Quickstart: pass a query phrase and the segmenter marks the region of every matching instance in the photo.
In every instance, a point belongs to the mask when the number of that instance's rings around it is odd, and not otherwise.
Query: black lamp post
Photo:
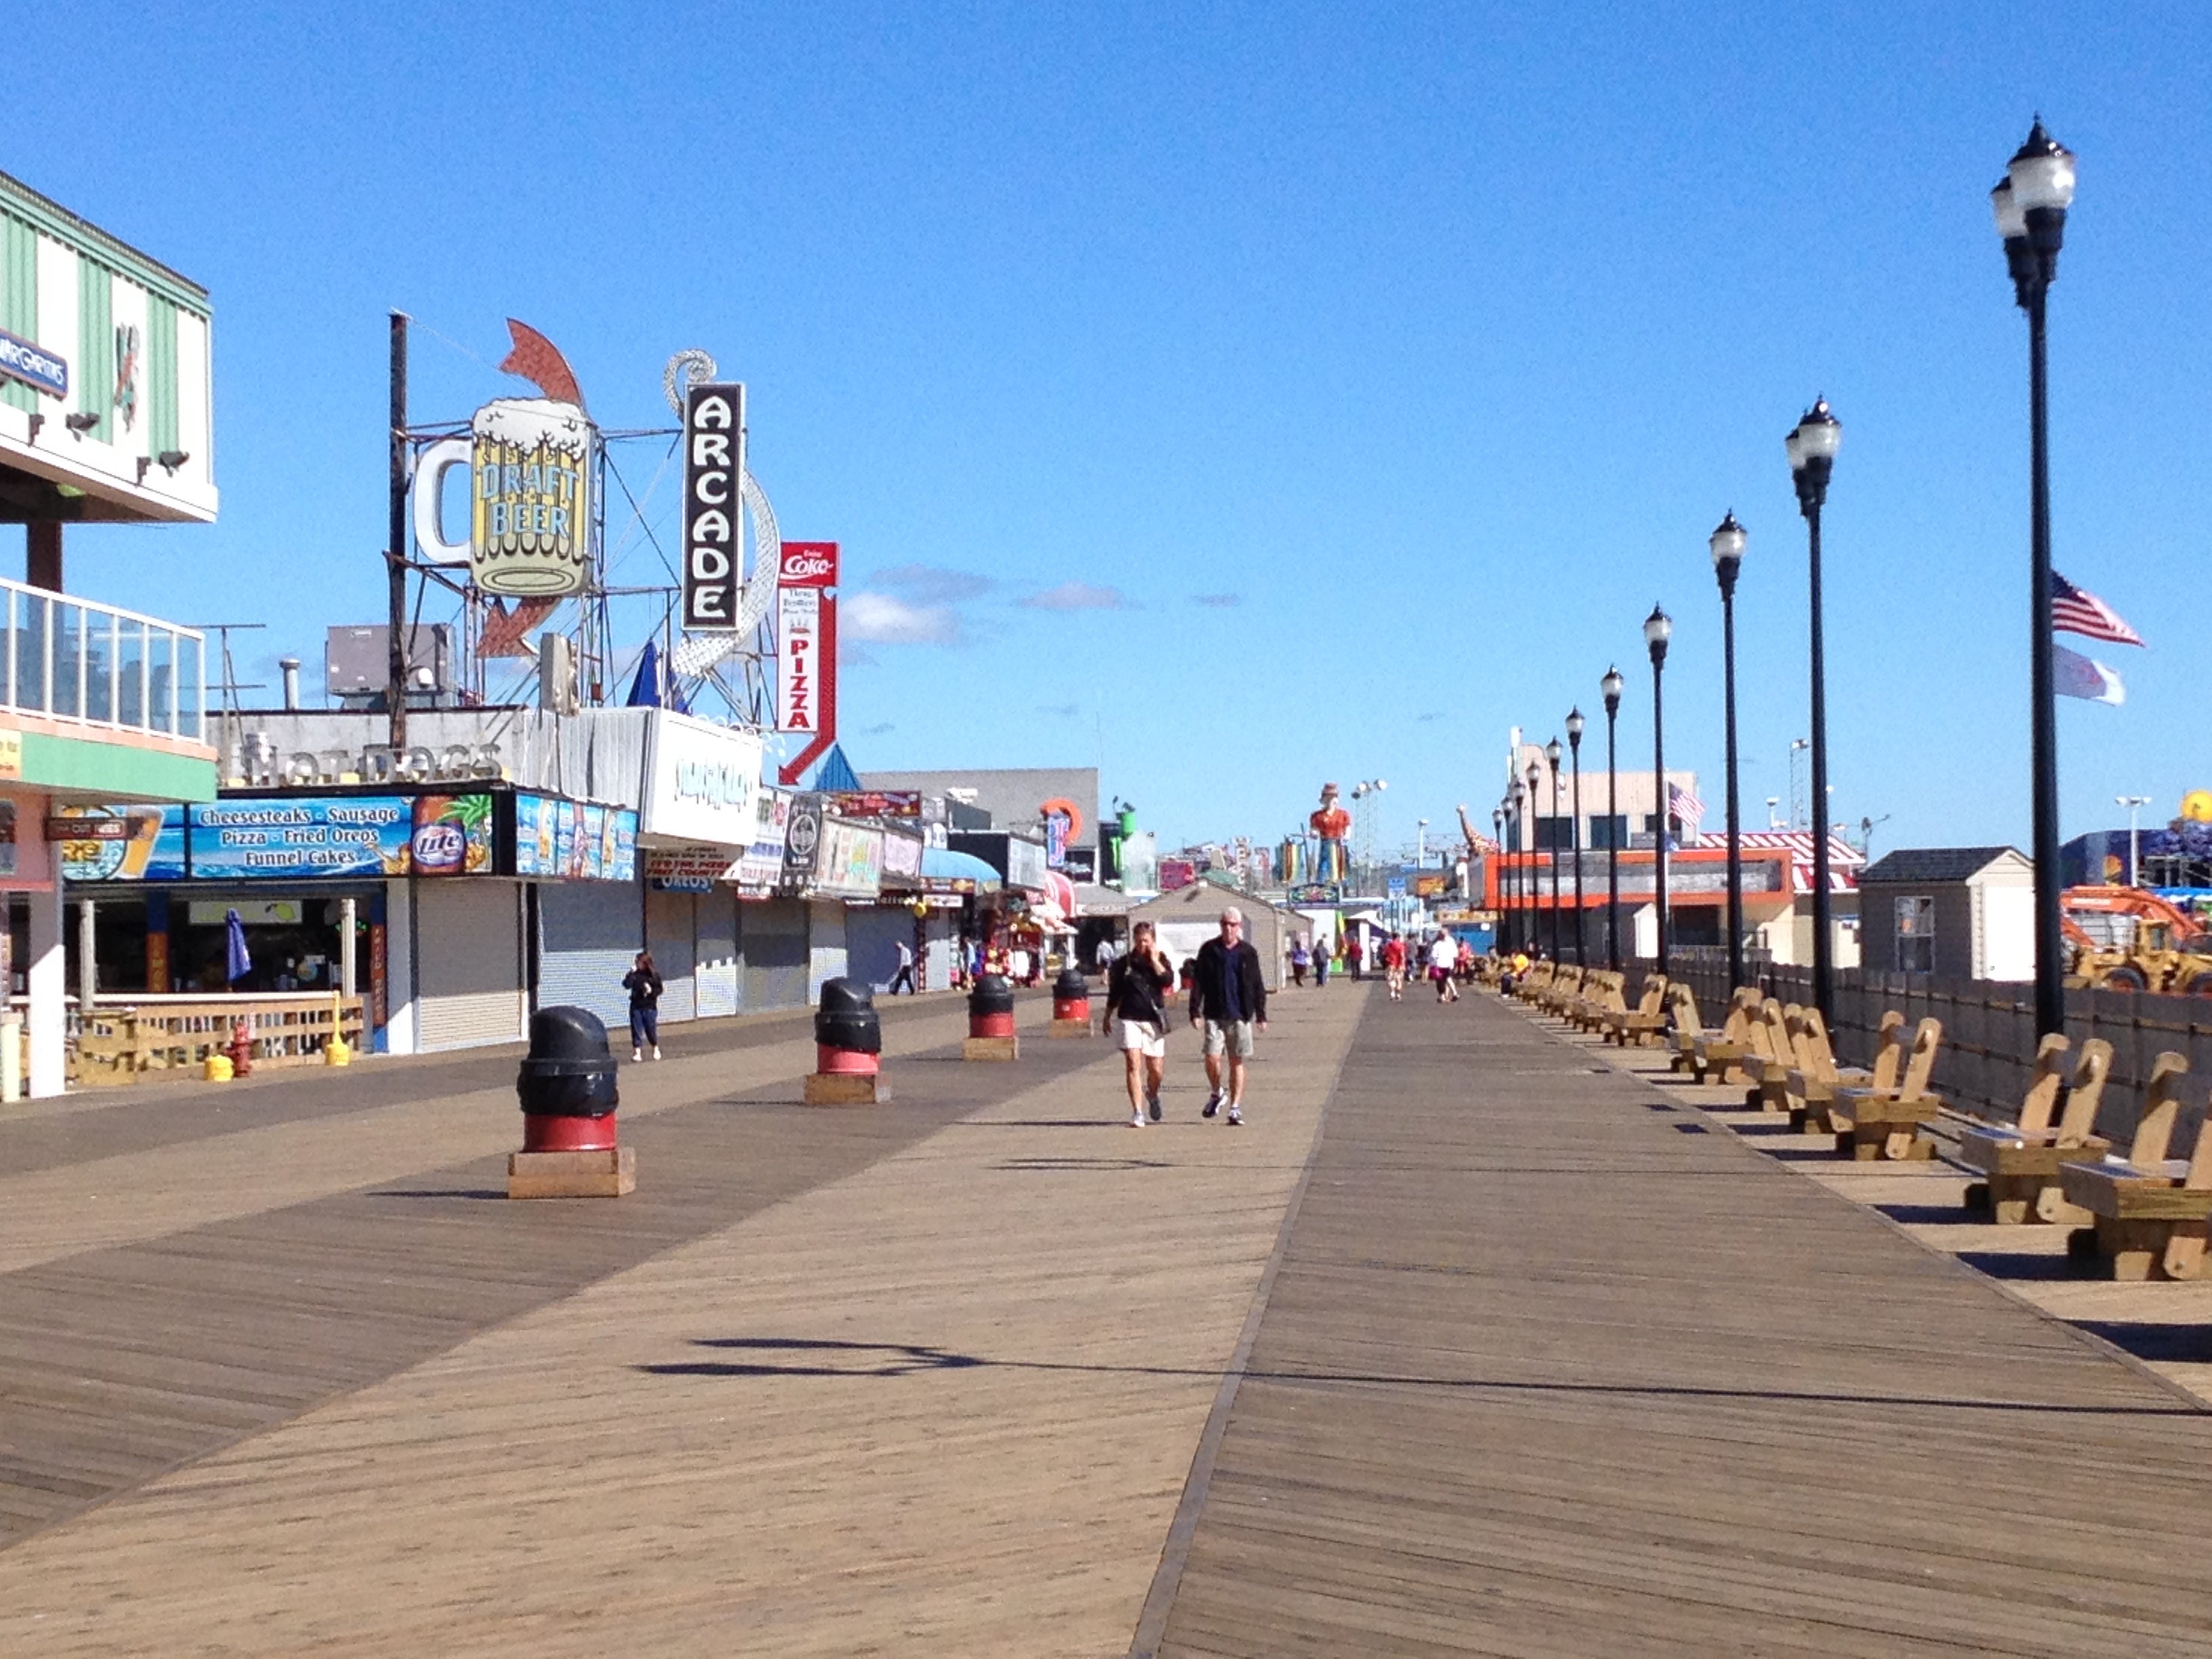
[[[2048,477],[2045,302],[2055,273],[2067,215],[2077,185],[2074,155],[2049,136],[2038,118],[1990,198],[2019,306],[2028,314],[2030,349],[2033,814],[2037,1026],[2039,1036],[2062,1031],[2064,1023],[2063,961],[2060,909],[2059,844]]]
[[[1742,896],[1740,836],[1737,730],[1733,617],[1733,596],[1747,538],[1731,510],[1710,537],[1709,544],[1723,605],[1727,858],[1728,943],[1730,991],[1744,984]]]
[[[1540,896],[1540,877],[1534,862],[1535,836],[1532,815],[1538,799],[1537,789],[1540,769],[1533,758],[1528,765],[1525,775],[1527,807],[1524,811],[1524,823],[1530,823],[1529,849],[1530,861],[1528,868],[1529,931],[1532,945],[1536,944],[1539,933],[1537,908]]]
[[[1502,804],[1492,811],[1494,837],[1499,860],[1493,871],[1497,890],[1496,909],[1499,918],[1499,924],[1493,931],[1494,947],[1502,947],[1505,942],[1502,920],[1504,912],[1504,884],[1508,866],[1504,862],[1505,848],[1504,833],[1505,813]]]
[[[1615,667],[1609,667],[1601,684],[1607,718],[1607,861],[1608,896],[1607,931],[1609,969],[1617,973],[1621,966],[1618,936],[1619,886],[1619,855],[1621,849],[1621,825],[1618,813],[1616,734],[1617,716],[1625,682]]]
[[[1663,756],[1662,668],[1671,630],[1671,621],[1657,604],[1643,626],[1652,666],[1654,696],[1655,788],[1657,807],[1655,842],[1655,897],[1657,971],[1663,975],[1668,969],[1667,860],[1668,825],[1670,813]]]
[[[1544,751],[1550,769],[1553,831],[1553,844],[1550,853],[1552,896],[1549,932],[1552,957],[1555,963],[1562,960],[1561,942],[1559,848],[1558,843],[1558,827],[1561,816],[1559,763],[1564,751],[1557,736],[1547,746]]]
[[[1825,1022],[1832,1015],[1832,969],[1822,599],[1821,512],[1841,437],[1841,427],[1821,397],[1788,435],[1785,444],[1799,506],[1808,527],[1811,721],[1810,732],[1814,903],[1814,998]]]
[[[1573,858],[1576,910],[1574,920],[1574,937],[1577,966],[1585,966],[1583,876],[1580,856],[1580,831],[1582,821],[1579,772],[1579,745],[1586,724],[1577,707],[1571,708],[1565,725],[1571,755],[1572,772],[1572,791],[1570,822],[1570,845]]]
[[[1524,951],[1529,947],[1529,933],[1527,923],[1525,900],[1527,884],[1526,856],[1528,839],[1528,826],[1523,784],[1517,775],[1512,779],[1509,793],[1511,807],[1510,818],[1515,826],[1521,857],[1513,866],[1516,925],[1513,930],[1516,946]]]

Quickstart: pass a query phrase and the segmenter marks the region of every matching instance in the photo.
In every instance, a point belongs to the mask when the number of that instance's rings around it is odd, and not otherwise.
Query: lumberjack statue
[[[1320,842],[1315,878],[1321,883],[1342,883],[1346,878],[1345,838],[1350,825],[1350,815],[1338,803],[1339,789],[1334,782],[1326,782],[1322,788],[1320,807],[1310,815],[1309,824]]]

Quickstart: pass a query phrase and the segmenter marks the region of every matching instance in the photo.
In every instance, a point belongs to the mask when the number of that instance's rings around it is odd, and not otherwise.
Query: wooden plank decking
[[[1455,1030],[1427,1006],[1376,1005],[1353,1048],[1220,1445],[1159,1650],[1167,1655],[1680,1653],[2176,1655],[2206,1651],[2212,1591],[2191,1547],[2212,1492],[2212,1419],[2194,1401],[1623,1074],[1595,1073],[1589,1052],[1486,1000]]]
[[[887,1025],[896,1105],[812,1112],[791,1103],[812,1054],[803,1022],[700,1033],[690,1056],[624,1072],[626,1138],[641,1149],[641,1192],[620,1201],[534,1206],[486,1199],[515,1127],[507,1056],[364,1074],[178,1136],[173,1097],[0,1122],[0,1653],[15,1654],[1624,1654],[2202,1653],[2212,1605],[2195,1544],[2212,1490],[2212,1419],[2192,1396],[2028,1302],[2089,1287],[1988,1277],[1922,1215],[1955,1174],[1829,1169],[1729,1131],[1723,1092],[1665,1085],[1484,997],[1444,1009],[1344,984],[1279,1000],[1243,1130],[1199,1121],[1194,1043],[1176,1037],[1166,1124],[1130,1131],[1105,1044],[1034,1042],[1012,1066],[958,1064],[957,1004],[901,1010]],[[10,1133],[70,1115],[86,1124],[22,1170],[4,1163]],[[2051,1230],[2005,1242],[2050,1262]]]

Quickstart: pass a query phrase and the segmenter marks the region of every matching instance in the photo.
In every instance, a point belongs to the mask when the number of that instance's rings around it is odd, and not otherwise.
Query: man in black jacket
[[[1202,945],[1195,960],[1190,1006],[1192,1024],[1203,1027],[1205,1062],[1211,1089],[1201,1115],[1212,1119],[1224,1102],[1223,1062],[1227,1061],[1226,1099],[1228,1124],[1241,1125],[1247,1060],[1253,1051],[1255,1030],[1266,1030],[1266,991],[1257,950],[1242,938],[1244,919],[1240,909],[1231,906],[1220,914],[1218,936]]]

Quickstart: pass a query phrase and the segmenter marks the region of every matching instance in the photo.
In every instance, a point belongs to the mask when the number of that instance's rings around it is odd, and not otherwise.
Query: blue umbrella
[[[228,981],[234,983],[251,972],[253,967],[246,939],[242,921],[236,908],[227,910],[226,922],[227,933]]]

